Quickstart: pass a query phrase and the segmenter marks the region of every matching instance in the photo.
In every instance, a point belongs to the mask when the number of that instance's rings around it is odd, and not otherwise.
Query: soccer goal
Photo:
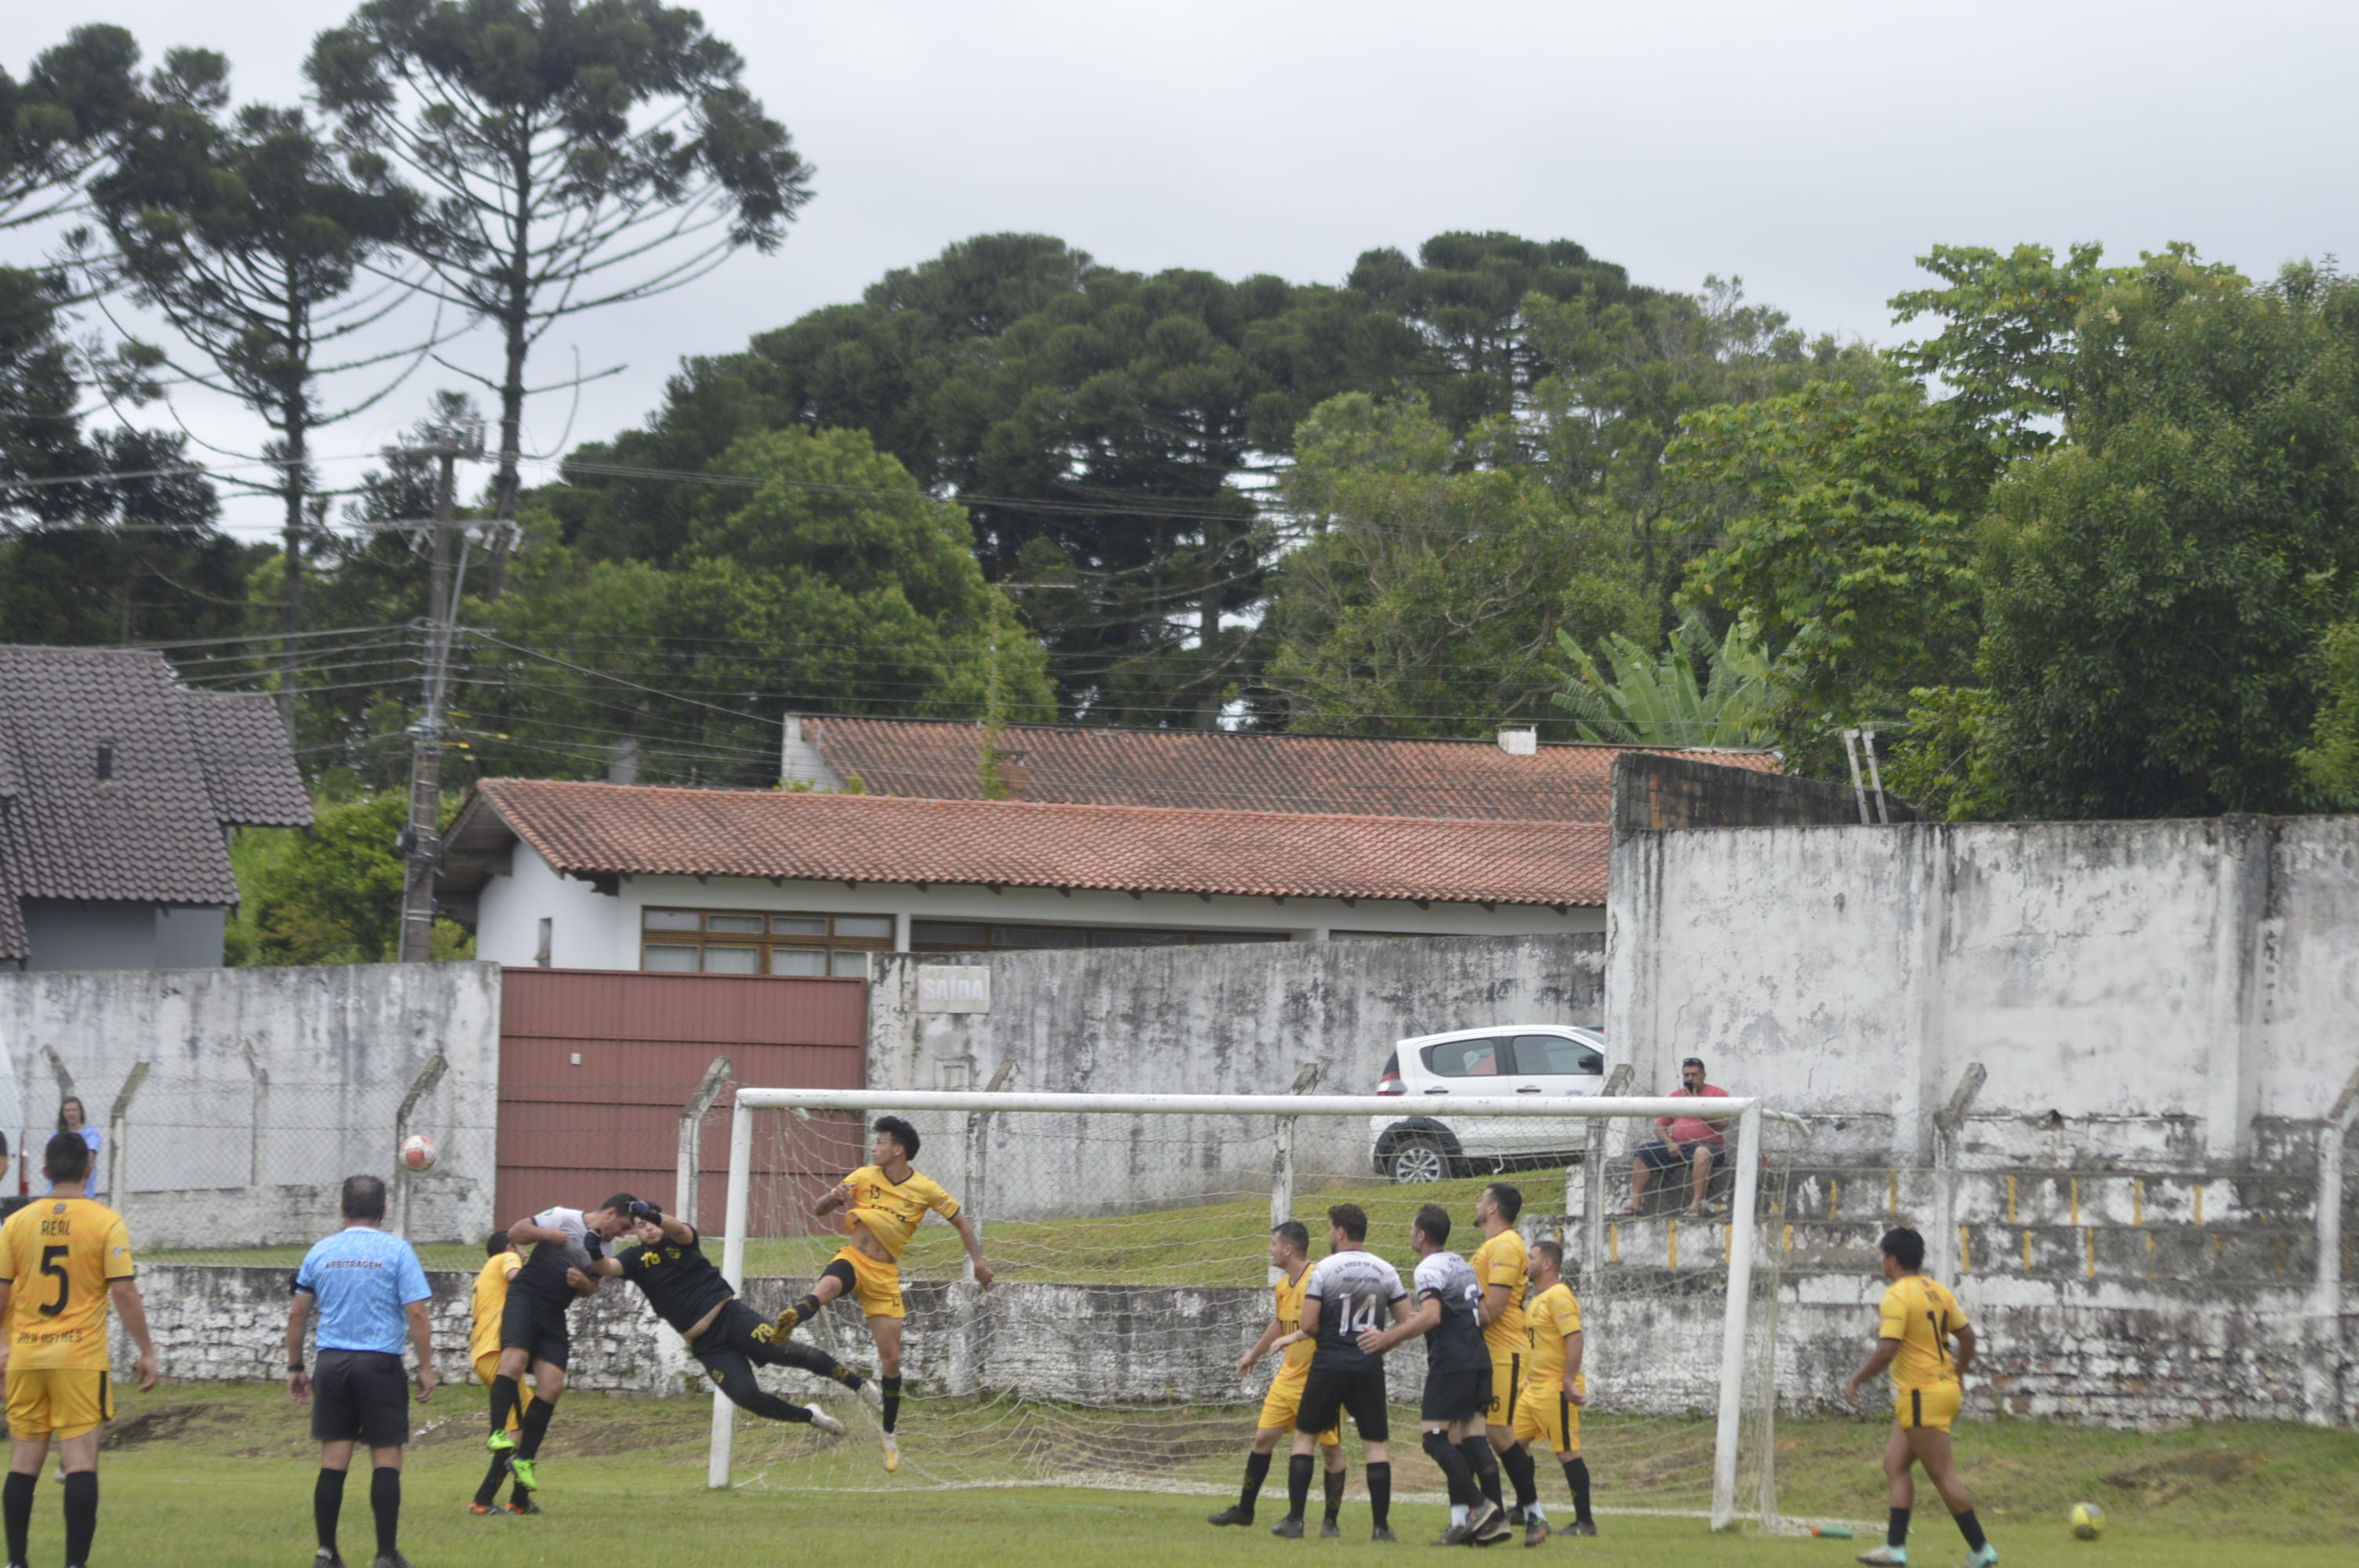
[[[1270,1232],[1279,1220],[1302,1221],[1314,1260],[1327,1254],[1330,1206],[1357,1204],[1368,1217],[1368,1247],[1411,1273],[1410,1218],[1435,1202],[1451,1216],[1451,1249],[1469,1254],[1484,1240],[1473,1209],[1486,1184],[1503,1181],[1521,1193],[1520,1234],[1563,1248],[1563,1278],[1581,1300],[1587,1397],[1581,1434],[1599,1509],[1774,1523],[1775,1248],[1756,1248],[1756,1224],[1782,1184],[1782,1164],[1763,1155],[1763,1109],[1755,1099],[1716,1101],[1730,1153],[1703,1219],[1683,1217],[1687,1173],[1669,1211],[1626,1219],[1633,1150],[1653,1135],[1653,1118],[1693,1112],[1692,1099],[1451,1098],[1445,1119],[1399,1097],[1130,1095],[744,1088],[733,1110],[723,1269],[755,1305],[769,1313],[809,1292],[843,1240],[842,1216],[814,1217],[813,1202],[868,1160],[875,1119],[900,1116],[921,1135],[914,1167],[946,1189],[977,1229],[994,1282],[983,1289],[952,1227],[929,1214],[898,1260],[904,1319],[898,1472],[884,1470],[876,1416],[843,1389],[798,1371],[764,1372],[788,1399],[820,1404],[851,1429],[843,1438],[744,1417],[715,1398],[710,1484],[806,1490],[1059,1485],[1234,1494],[1277,1355],[1240,1377],[1236,1366],[1274,1316]],[[1424,1351],[1414,1340],[1389,1357],[1396,1497],[1443,1496],[1415,1436]],[[873,1373],[878,1359],[864,1314],[849,1293],[795,1332],[851,1368]],[[1353,1498],[1360,1495],[1359,1444],[1345,1425]],[[1406,1133],[1423,1139],[1419,1158],[1397,1158]]]

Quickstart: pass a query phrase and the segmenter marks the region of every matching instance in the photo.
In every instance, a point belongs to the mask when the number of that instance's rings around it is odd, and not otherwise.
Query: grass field
[[[707,1406],[701,1400],[575,1396],[564,1404],[542,1457],[546,1517],[474,1519],[463,1509],[483,1465],[481,1390],[455,1387],[419,1410],[406,1486],[404,1551],[422,1568],[637,1565],[690,1568],[859,1561],[923,1568],[997,1561],[1040,1568],[1116,1562],[1133,1568],[1273,1561],[1338,1547],[1274,1541],[1264,1530],[1214,1531],[1201,1523],[1217,1498],[1053,1487],[829,1496],[781,1487],[756,1464],[742,1467],[738,1490],[716,1495],[702,1488]],[[1986,1523],[2009,1568],[2244,1568],[2264,1564],[2321,1568],[2359,1559],[2359,1434],[2274,1425],[2223,1424],[2136,1435],[2046,1423],[1996,1422],[1966,1426],[1960,1445]],[[125,1390],[102,1466],[103,1502],[94,1563],[237,1568],[308,1563],[314,1454],[299,1411],[276,1386],[169,1385],[147,1397]],[[1789,1516],[1881,1519],[1878,1423],[1821,1420],[1784,1423],[1777,1449],[1783,1506]],[[1851,1541],[1710,1534],[1699,1521],[1606,1516],[1598,1540],[1547,1546],[1596,1563],[1761,1563],[1837,1568],[1875,1538]],[[1954,1563],[1961,1544],[1935,1505],[1913,1541],[1919,1563]],[[342,1541],[348,1561],[365,1564],[371,1538],[364,1483],[349,1490]],[[2094,1545],[2070,1540],[2062,1512],[2083,1497],[2106,1507],[2113,1528]],[[36,1518],[34,1562],[54,1562],[60,1541],[58,1489],[45,1483]],[[1394,1525],[1413,1547],[1437,1530],[1438,1506],[1400,1503]],[[1345,1553],[1367,1553],[1365,1506],[1355,1496],[1345,1510]],[[904,1417],[904,1445],[919,1458],[929,1442],[926,1404],[919,1400]]]

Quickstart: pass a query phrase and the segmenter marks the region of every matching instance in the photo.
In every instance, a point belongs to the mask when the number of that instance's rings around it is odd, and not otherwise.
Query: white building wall
[[[518,840],[512,852],[512,874],[492,878],[482,891],[478,904],[477,957],[508,966],[527,967],[537,962],[540,919],[552,920],[549,967],[594,969],[637,968],[639,957],[636,940],[627,941],[616,897],[599,893],[589,882],[559,875],[532,847]]]

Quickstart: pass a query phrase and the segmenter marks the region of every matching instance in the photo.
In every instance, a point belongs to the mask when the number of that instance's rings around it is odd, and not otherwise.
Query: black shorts
[[[1314,1360],[1307,1377],[1298,1410],[1296,1430],[1317,1434],[1336,1427],[1341,1413],[1349,1412],[1363,1443],[1389,1441],[1386,1379],[1382,1362],[1375,1359],[1356,1368],[1321,1367]]]
[[[570,1332],[565,1306],[543,1300],[529,1292],[511,1288],[502,1314],[500,1342],[502,1349],[526,1348],[533,1363],[545,1362],[561,1370],[568,1367],[570,1355]]]
[[[1642,1144],[1635,1152],[1651,1172],[1690,1167],[1697,1149],[1707,1151],[1712,1161],[1716,1163],[1722,1156],[1722,1145],[1709,1143],[1690,1145],[1683,1151],[1673,1147],[1667,1141],[1658,1140]]]
[[[409,1434],[408,1382],[401,1357],[382,1352],[331,1349],[320,1352],[311,1380],[311,1435],[320,1443],[356,1441],[371,1448],[405,1446]]]
[[[1491,1368],[1487,1366],[1478,1370],[1442,1372],[1429,1370],[1421,1397],[1420,1416],[1421,1421],[1468,1422],[1481,1419],[1491,1400]]]

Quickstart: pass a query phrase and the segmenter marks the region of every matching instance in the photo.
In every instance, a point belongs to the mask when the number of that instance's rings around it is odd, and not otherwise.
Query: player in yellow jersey
[[[1467,1259],[1484,1292],[1478,1314],[1492,1363],[1492,1390],[1485,1416],[1486,1434],[1497,1465],[1485,1467],[1475,1476],[1491,1503],[1502,1505],[1498,1472],[1504,1469],[1515,1490],[1515,1505],[1505,1510],[1507,1523],[1520,1525],[1538,1497],[1534,1467],[1529,1453],[1516,1445],[1513,1431],[1514,1411],[1526,1377],[1525,1360],[1530,1347],[1523,1303],[1527,1284],[1527,1253],[1516,1224],[1523,1200],[1518,1189],[1506,1183],[1493,1183],[1477,1198],[1473,1216],[1485,1238]]]
[[[928,1210],[940,1214],[960,1234],[977,1283],[987,1290],[994,1277],[970,1220],[947,1191],[910,1165],[920,1146],[919,1133],[905,1119],[887,1115],[875,1121],[871,1161],[818,1198],[810,1212],[820,1218],[844,1209],[847,1243],[834,1255],[810,1293],[779,1314],[772,1327],[774,1336],[790,1334],[798,1324],[810,1320],[829,1302],[850,1291],[861,1307],[879,1357],[878,1379],[883,1398],[882,1443],[886,1470],[897,1471],[900,1463],[896,1431],[902,1388],[901,1348],[904,1314],[897,1262]]]
[[[10,1467],[1,1495],[9,1563],[29,1563],[27,1539],[38,1477],[53,1438],[58,1440],[64,1468],[65,1562],[87,1563],[98,1509],[97,1457],[103,1426],[112,1414],[108,1317],[110,1303],[138,1350],[138,1388],[152,1390],[160,1373],[135,1278],[135,1262],[124,1220],[114,1210],[83,1195],[92,1152],[79,1132],[59,1132],[45,1146],[45,1171],[53,1184],[49,1195],[27,1204],[0,1226],[0,1345],[12,1446]]]
[[[1896,1393],[1896,1426],[1883,1454],[1890,1509],[1886,1544],[1857,1558],[1873,1568],[1895,1568],[1907,1563],[1906,1541],[1914,1496],[1912,1465],[1920,1465],[1949,1509],[1969,1548],[1963,1568],[1990,1568],[1999,1557],[1977,1521],[1969,1490],[1954,1466],[1950,1429],[1961,1407],[1963,1374],[1973,1360],[1976,1341],[1962,1308],[1946,1287],[1923,1274],[1924,1238],[1911,1227],[1888,1230],[1880,1240],[1882,1272],[1889,1283],[1880,1304],[1877,1346],[1845,1387],[1845,1400],[1856,1407],[1864,1382],[1889,1368]]]
[[[1560,1464],[1572,1497],[1575,1517],[1566,1534],[1594,1537],[1589,1472],[1581,1453],[1580,1413],[1586,1398],[1583,1339],[1578,1300],[1561,1278],[1562,1250],[1558,1243],[1544,1239],[1531,1246],[1527,1272],[1534,1291],[1524,1309],[1532,1349],[1514,1416],[1513,1433],[1529,1459],[1530,1444],[1543,1442]],[[1536,1501],[1527,1510],[1526,1546],[1538,1546],[1551,1534],[1541,1506]]]
[[[1274,1317],[1251,1349],[1237,1362],[1236,1372],[1241,1379],[1268,1352],[1281,1349],[1284,1357],[1268,1388],[1259,1413],[1239,1502],[1208,1518],[1213,1526],[1249,1526],[1277,1443],[1291,1438],[1315,1346],[1300,1328],[1302,1303],[1310,1270],[1308,1229],[1301,1222],[1288,1219],[1271,1229],[1269,1262],[1285,1275],[1274,1284]],[[1325,1516],[1321,1528],[1321,1538],[1340,1539],[1339,1519],[1346,1475],[1338,1423],[1317,1436],[1325,1462]]]
[[[505,1229],[492,1232],[486,1239],[487,1260],[475,1278],[472,1292],[469,1351],[477,1380],[488,1388],[496,1379],[501,1348],[500,1333],[509,1286],[524,1264],[524,1252]],[[495,1504],[501,1481],[512,1474],[512,1449],[495,1453],[486,1475],[468,1509],[478,1517],[501,1511]],[[534,1516],[543,1511],[521,1480],[513,1486],[506,1513]],[[533,1400],[530,1390],[522,1389],[520,1381],[518,1400],[507,1416],[505,1429],[512,1435],[517,1433]]]

